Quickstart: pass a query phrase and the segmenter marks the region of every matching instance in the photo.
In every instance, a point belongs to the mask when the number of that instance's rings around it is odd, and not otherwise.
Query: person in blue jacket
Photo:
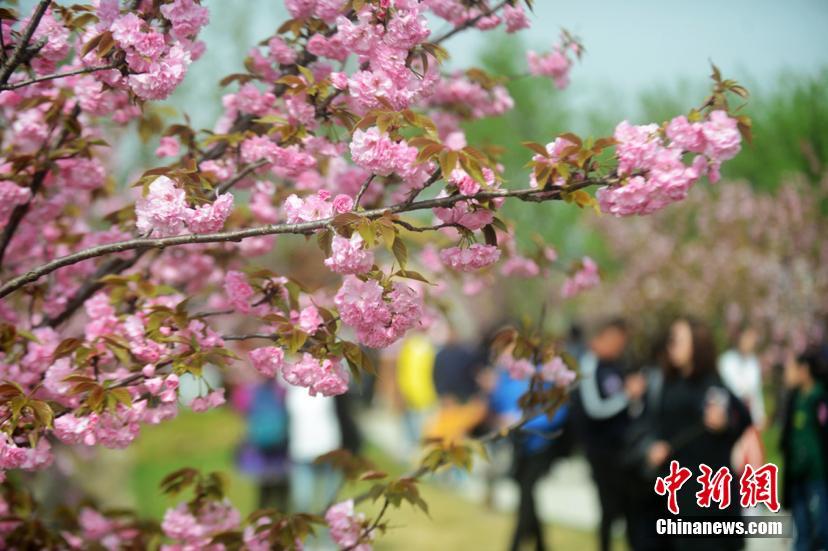
[[[526,539],[533,540],[537,550],[544,550],[543,528],[538,516],[534,495],[534,490],[537,483],[546,473],[555,459],[560,456],[564,440],[559,436],[568,416],[568,405],[561,405],[551,418],[545,414],[538,415],[525,424],[522,429],[513,433],[513,459],[512,474],[519,487],[520,495],[517,513],[517,523],[511,545],[511,550],[517,550]],[[520,397],[529,390],[529,380],[513,380],[505,370],[498,369],[496,384],[490,397],[490,411],[499,417],[505,425],[519,421],[523,414],[518,402]]]

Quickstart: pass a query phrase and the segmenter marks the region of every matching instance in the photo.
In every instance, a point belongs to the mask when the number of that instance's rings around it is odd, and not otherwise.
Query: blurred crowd
[[[770,514],[765,508],[741,508],[739,480],[745,468],[766,465],[769,456],[780,457],[779,500],[793,517],[795,550],[825,549],[828,542],[828,341],[816,342],[799,353],[791,353],[781,365],[764,365],[760,360],[761,336],[755,327],[745,326],[735,329],[729,348],[720,355],[711,329],[700,320],[679,316],[654,339],[647,354],[631,353],[631,327],[622,319],[608,319],[586,330],[574,325],[562,345],[579,366],[579,377],[571,386],[568,401],[549,414],[540,414],[527,421],[519,400],[530,388],[529,380],[514,380],[490,351],[493,333],[471,341],[448,329],[436,334],[413,333],[375,359],[380,377],[363,380],[353,392],[334,398],[309,396],[306,390],[274,383],[242,385],[235,390],[232,404],[248,418],[248,436],[237,452],[239,467],[259,480],[261,505],[294,510],[318,510],[331,502],[342,481],[330,466],[314,462],[315,457],[340,448],[360,452],[359,412],[397,410],[409,457],[415,457],[424,439],[452,442],[522,424],[491,445],[492,465],[486,475],[489,489],[496,476],[511,476],[519,491],[512,550],[528,545],[545,550],[543,525],[537,511],[538,483],[559,459],[580,453],[588,462],[600,506],[597,540],[600,550],[608,550],[621,523],[629,547],[635,550],[741,549],[745,542],[738,538],[661,538],[655,532],[656,519],[668,516],[665,497],[654,492],[654,480],[667,474],[672,459],[696,472],[702,464],[715,471],[725,466],[731,471],[729,506],[700,508],[695,489],[677,493],[682,519],[695,516],[732,518],[750,514]]]

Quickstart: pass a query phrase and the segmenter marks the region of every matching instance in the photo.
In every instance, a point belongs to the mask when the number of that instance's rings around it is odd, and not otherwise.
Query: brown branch
[[[52,74],[17,83],[0,85],[0,90],[13,90],[37,83],[49,81],[71,76],[91,73],[99,71],[119,68],[120,62],[107,65],[94,67],[90,67],[59,73]]]
[[[236,175],[217,186],[215,192],[216,196],[225,193],[234,185],[258,169],[270,163],[268,161],[263,159],[248,166]]]
[[[334,217],[314,221],[288,224],[273,224],[259,227],[204,234],[192,234],[158,238],[140,238],[96,246],[55,259],[5,282],[0,288],[0,299],[25,286],[59,269],[89,259],[132,250],[143,251],[183,245],[224,242],[239,242],[248,238],[267,235],[286,234],[309,235],[330,225],[334,221]],[[516,198],[524,201],[541,202],[561,199],[563,193],[573,191],[594,185],[608,183],[607,179],[585,179],[567,186],[550,189],[541,189],[499,190],[483,191],[471,196],[455,195],[409,203],[400,203],[392,206],[373,209],[362,212],[363,216],[374,219],[384,215],[451,206],[460,201],[476,200],[481,201],[499,198]]]
[[[52,0],[41,0],[35,10],[27,27],[9,59],[5,63],[0,70],[0,85],[5,85],[8,81],[14,71],[24,60],[27,48],[33,35],[50,4]]]
[[[358,209],[360,201],[375,177],[372,173],[361,186],[358,192],[354,201],[354,210]]]
[[[487,11],[486,11],[456,27],[450,31],[432,41],[433,44],[439,44],[450,38],[456,34],[469,28],[477,24],[482,19],[485,17],[491,16],[508,4],[510,0],[504,0],[492,9]]]
[[[2,266],[3,260],[7,249],[14,235],[23,219],[28,212],[42,186],[49,171],[48,167],[38,171],[34,174],[30,188],[30,198],[24,203],[16,206],[12,212],[0,238],[0,266]],[[55,147],[60,147],[66,140],[70,133],[70,126],[65,126],[59,136]],[[80,105],[75,105],[69,117],[71,119],[76,119],[80,113]],[[54,131],[54,126],[50,132]],[[50,138],[46,138],[47,143]]]
[[[441,179],[442,170],[438,168],[421,187],[414,190],[410,193],[406,201],[407,204],[413,203],[413,202],[417,197],[420,193]]]
[[[104,284],[101,279],[108,275],[119,273],[133,266],[141,257],[145,251],[140,251],[128,259],[118,257],[109,259],[100,266],[93,275],[89,277],[86,281],[67,303],[65,308],[56,316],[52,318],[45,318],[38,326],[43,326],[56,327],[71,317],[77,309],[81,307],[86,300],[98,291],[103,288]]]

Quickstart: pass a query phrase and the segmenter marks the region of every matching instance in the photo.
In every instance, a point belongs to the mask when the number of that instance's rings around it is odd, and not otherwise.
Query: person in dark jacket
[[[706,325],[694,320],[680,318],[671,324],[659,388],[648,388],[647,393],[658,392],[657,396],[648,395],[647,430],[637,444],[642,463],[652,469],[649,479],[652,486],[656,476],[667,474],[670,461],[675,460],[693,472],[693,478],[677,495],[681,518],[700,516],[712,517],[717,516],[740,517],[738,475],[731,478],[731,506],[720,510],[717,503],[708,508],[699,507],[696,500],[695,476],[699,474],[699,465],[705,463],[715,472],[722,467],[731,468],[730,456],[734,445],[751,423],[748,410],[723,384],[718,375],[716,361],[717,355],[711,332]],[[658,544],[660,549],[687,550],[723,550],[742,549],[744,540],[737,537],[721,538],[661,538]],[[669,516],[665,502],[661,501],[661,517]]]
[[[786,407],[780,445],[784,459],[782,474],[782,502],[785,507],[791,509],[795,527],[794,549],[798,551],[828,548],[828,394],[820,378],[824,372],[820,349],[813,348],[794,358],[790,358],[785,366],[785,384],[791,391]]]
[[[598,533],[601,551],[610,550],[612,523],[625,517],[626,486],[619,456],[625,437],[628,421],[628,397],[625,392],[624,380],[626,373],[625,351],[628,339],[626,323],[621,319],[612,319],[600,325],[591,337],[589,349],[580,359],[580,380],[576,401],[577,419],[574,424],[590,466],[600,503],[601,515]]]

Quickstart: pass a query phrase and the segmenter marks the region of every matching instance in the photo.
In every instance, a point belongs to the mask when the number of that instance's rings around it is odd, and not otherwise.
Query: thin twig
[[[477,16],[467,21],[441,36],[432,41],[433,44],[439,44],[450,38],[456,34],[469,28],[477,24],[482,19],[485,17],[491,16],[508,4],[510,0],[504,0],[492,9],[481,13]]]
[[[31,39],[46,11],[51,3],[51,0],[41,0],[34,12],[27,27],[9,59],[5,63],[0,70],[0,85],[5,85],[18,65],[23,61],[26,51]]]
[[[222,183],[216,187],[216,196],[225,193],[234,185],[258,169],[268,164],[270,162],[264,159],[247,166],[246,168],[233,177]]]
[[[17,83],[0,85],[0,90],[15,90],[30,85],[42,82],[49,81],[71,76],[92,73],[94,72],[118,68],[120,65],[118,62],[104,66],[90,67],[59,73],[52,74]]]
[[[203,234],[192,234],[158,238],[140,238],[96,246],[55,259],[5,282],[0,289],[0,299],[21,288],[59,269],[89,259],[132,250],[164,249],[168,247],[193,244],[225,242],[239,242],[248,238],[268,235],[285,234],[308,235],[327,227],[333,222],[334,217],[309,222],[276,224],[266,226]],[[363,216],[374,219],[387,215],[439,207],[449,207],[460,201],[474,200],[483,201],[491,199],[514,197],[523,201],[541,202],[560,199],[563,193],[573,191],[597,184],[607,184],[605,180],[586,179],[570,185],[549,190],[545,189],[496,190],[482,191],[469,197],[460,194],[410,203],[400,203],[392,206],[373,209],[363,212]]]
[[[361,186],[358,192],[354,201],[354,210],[358,209],[361,200],[363,196],[374,179],[376,175],[372,174],[366,180]]]

